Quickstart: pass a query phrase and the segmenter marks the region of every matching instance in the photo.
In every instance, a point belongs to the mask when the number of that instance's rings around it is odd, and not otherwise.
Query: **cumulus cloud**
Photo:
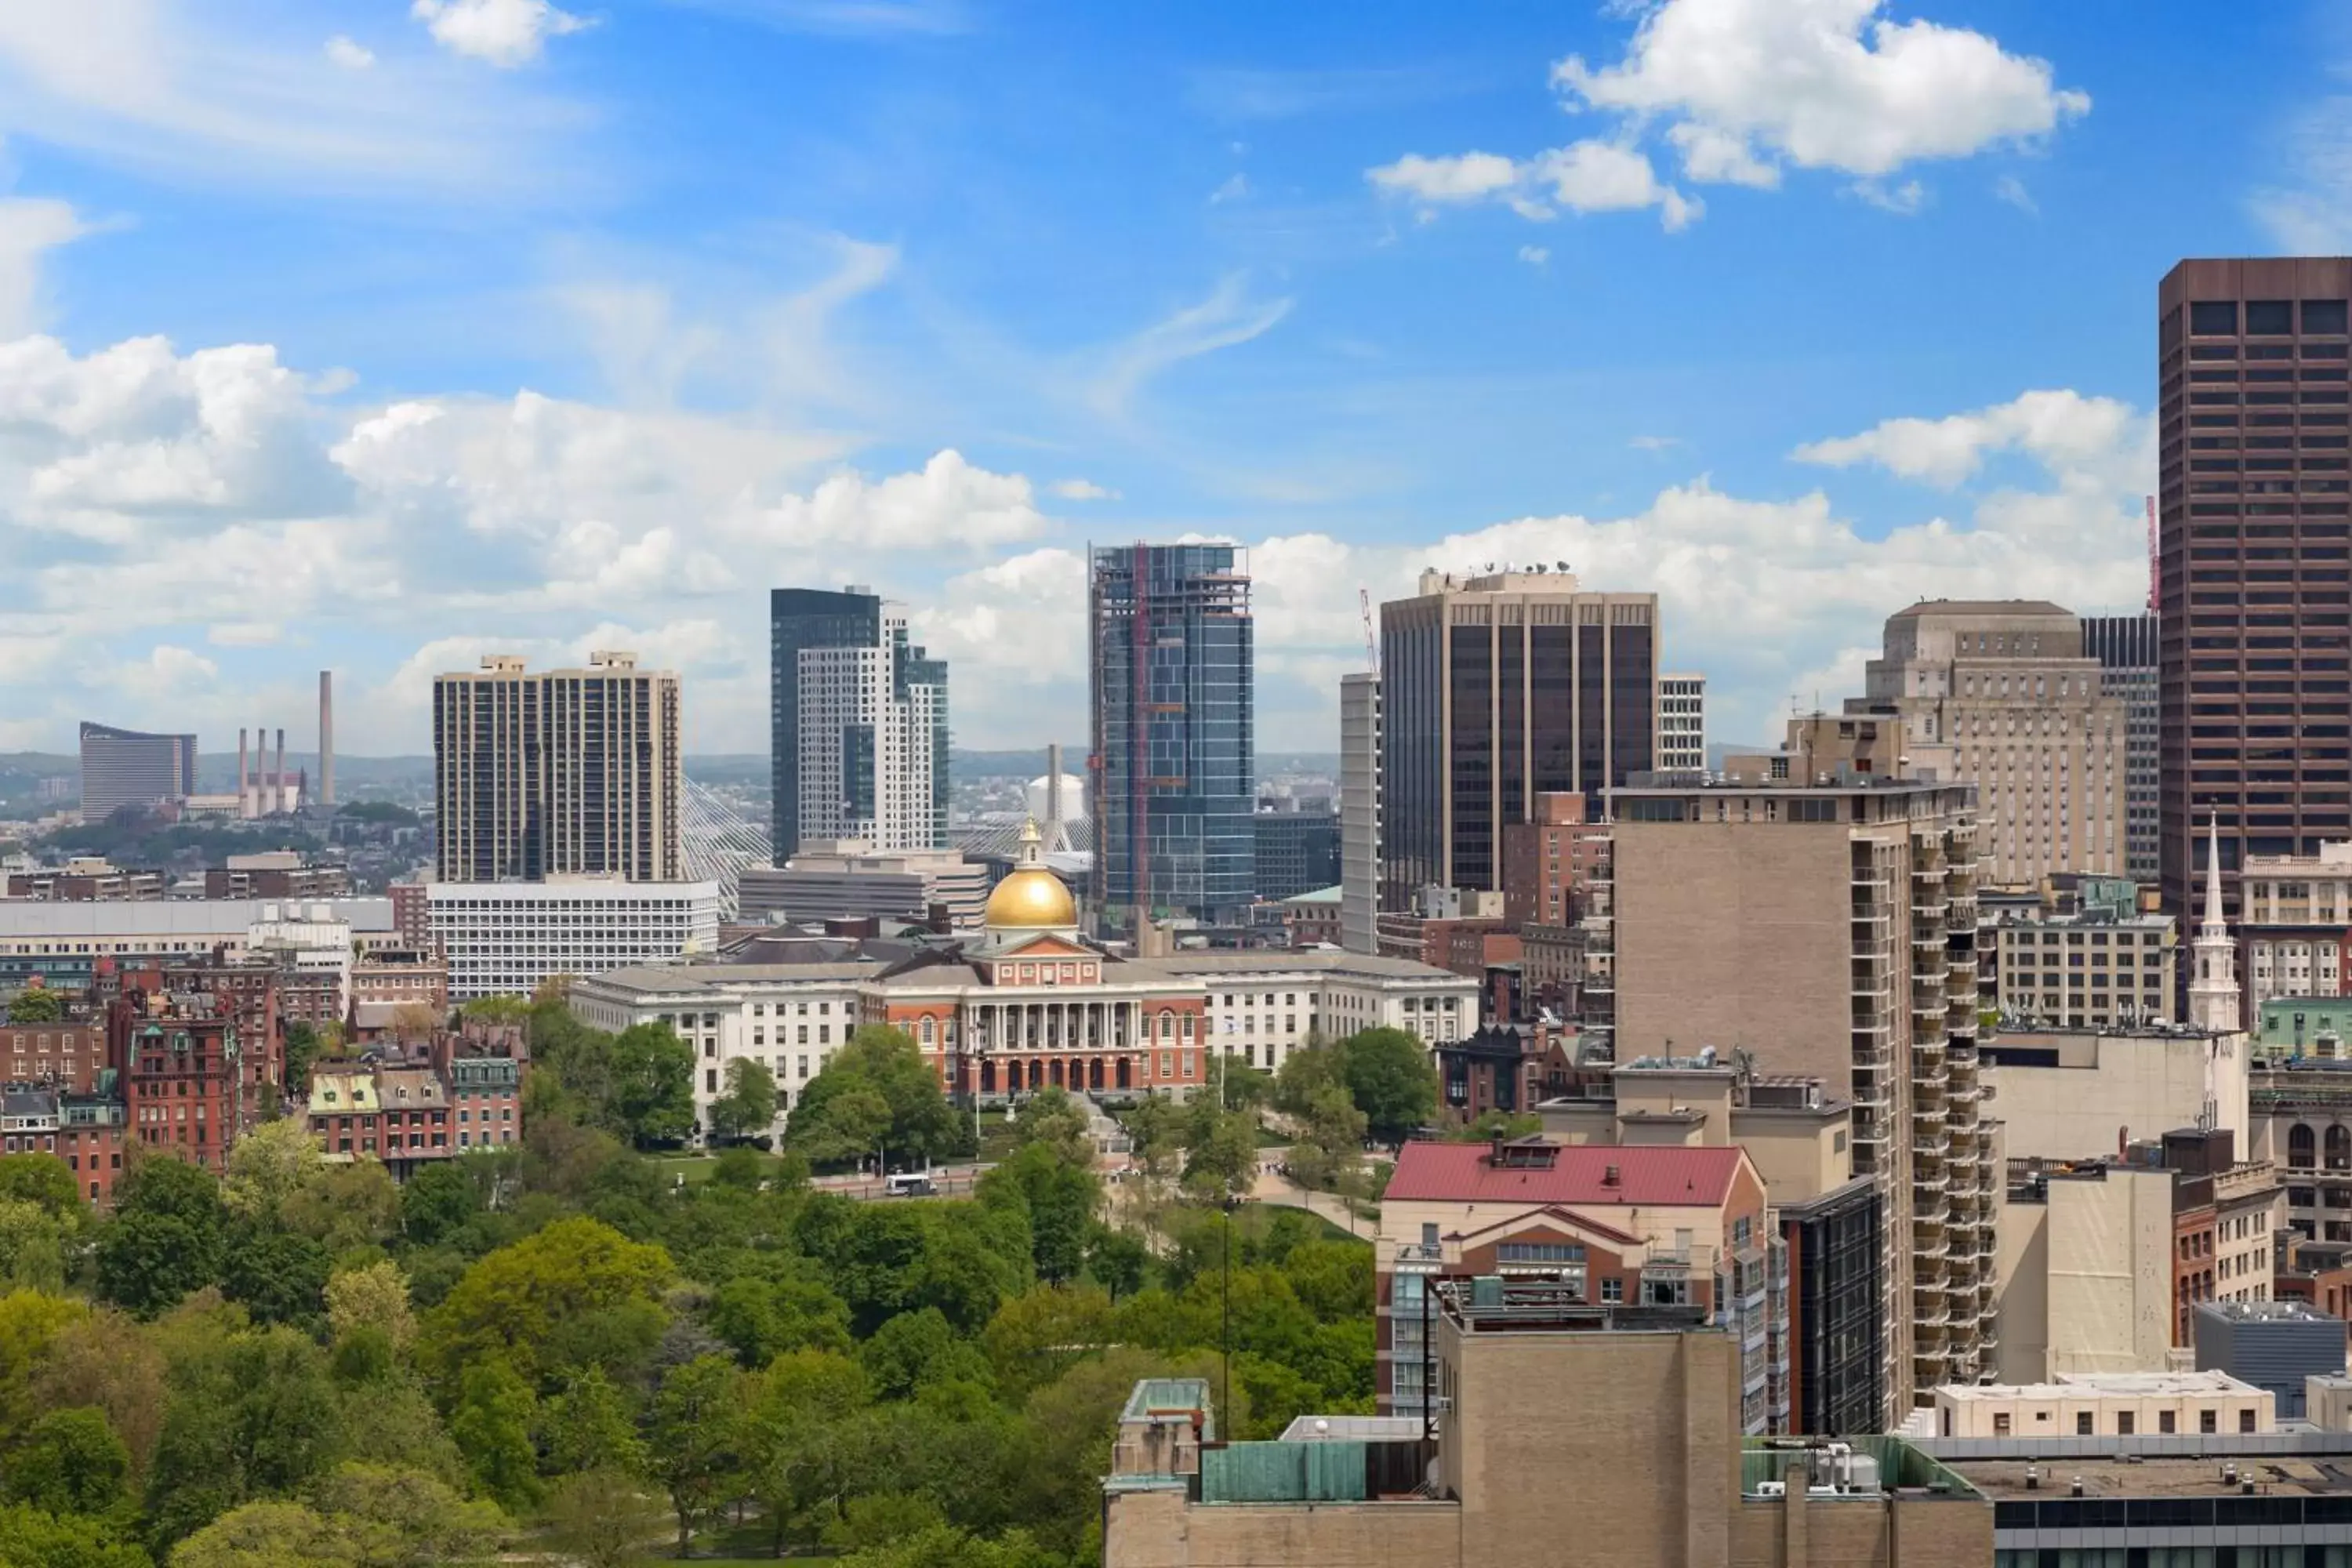
[[[86,236],[90,230],[69,204],[51,198],[0,198],[0,336],[25,332],[37,324],[41,263],[48,251]]]
[[[331,63],[347,70],[362,70],[372,68],[377,62],[373,52],[346,36],[339,35],[329,38],[322,51]]]
[[[1840,468],[1868,462],[1905,478],[1951,489],[1977,474],[1990,454],[2021,451],[2060,478],[2080,476],[2126,493],[2152,470],[2154,431],[2148,417],[2118,400],[2056,389],[2030,391],[2005,404],[1938,418],[1902,417],[1885,421],[1864,433],[1801,445],[1792,455],[1800,461]]]
[[[412,16],[425,25],[434,40],[454,54],[478,58],[500,68],[512,68],[539,58],[546,39],[583,30],[590,24],[583,18],[557,8],[547,0],[412,0]]]
[[[1998,147],[2039,141],[2090,110],[2086,93],[2059,87],[2047,61],[2007,51],[1992,37],[1966,28],[1885,16],[1885,0],[1660,0],[1623,10],[1641,18],[1624,58],[1601,67],[1572,55],[1553,66],[1549,79],[1568,110],[1611,117],[1616,132],[1520,159],[1481,151],[1454,156],[1412,154],[1367,172],[1376,188],[1418,201],[1425,208],[1498,199],[1529,219],[1549,218],[1557,207],[1582,213],[1660,207],[1666,228],[1678,229],[1701,215],[1701,205],[1659,178],[1640,144],[1644,136],[1661,135],[1690,182],[1775,189],[1788,166],[1854,175],[1856,194],[1895,212],[1916,212],[1927,196],[1922,184],[1890,178],[1912,163],[1967,157]]]

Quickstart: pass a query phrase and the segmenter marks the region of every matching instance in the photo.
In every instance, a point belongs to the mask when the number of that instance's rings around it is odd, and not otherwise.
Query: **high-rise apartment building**
[[[2185,913],[2194,894],[2198,820],[2213,812],[2219,817],[2226,907],[2237,908],[2237,875],[2244,856],[2316,855],[2321,839],[2352,837],[2352,605],[2347,598],[2352,534],[2352,450],[2347,450],[2347,352],[2352,352],[2352,258],[2184,259],[2163,279],[2158,292],[2160,485],[2159,520],[2161,884],[2167,909]]]
[[[1512,571],[1464,579],[1430,570],[1422,574],[1417,597],[1384,604],[1381,618],[1382,701],[1382,908],[1402,910],[1427,886],[1499,891],[1503,885],[1503,827],[1527,820],[1539,794],[1580,792],[1591,799],[1658,764],[1658,613],[1654,594],[1588,592],[1569,574]]]
[[[631,652],[596,652],[588,668],[530,673],[520,657],[485,656],[480,671],[437,676],[434,694],[438,881],[466,883],[536,881],[564,875],[602,875],[635,881],[669,881],[684,875],[679,821],[682,784],[679,680],[674,673],[640,670]]]
[[[842,590],[775,589],[771,594],[772,842],[774,863],[784,865],[803,841],[858,837],[884,849],[945,848],[949,799],[947,666],[911,643],[904,610],[860,585]]]
[[[1813,1078],[1852,1102],[1853,1173],[1877,1178],[1885,1214],[1888,1394],[1895,1417],[1937,1384],[1972,1381],[1994,1369],[1996,1225],[2004,1186],[1994,1123],[1978,1115],[1990,1087],[1979,1080],[1978,834],[1974,791],[1963,784],[1897,781],[1846,784],[1662,785],[1613,792],[1613,974],[1617,1060],[1715,1048],[1749,1052],[1758,1073]]]
[[[1663,674],[1659,679],[1659,708],[1656,769],[1664,772],[1700,772],[1706,767],[1706,748],[1704,714],[1706,678],[1700,673]]]
[[[1376,953],[1381,851],[1381,687],[1378,674],[1366,672],[1342,676],[1340,696],[1341,946],[1349,952],[1369,955]]]
[[[2126,786],[2126,705],[2106,692],[2099,661],[2084,656],[2080,623],[2072,612],[2038,601],[1929,601],[1899,611],[1885,623],[1883,657],[1867,664],[1865,697],[1847,700],[1837,742],[1827,740],[1827,718],[1791,721],[1791,750],[1830,746],[1860,773],[1972,782],[1982,807],[1985,873],[1996,885],[2031,885],[2059,872],[2124,873]],[[1893,720],[1865,767],[1841,744],[1845,725],[1868,719]],[[1806,762],[1805,778],[1836,771],[1819,752]]]
[[[1239,548],[1225,544],[1138,544],[1093,549],[1089,598],[1092,744],[1089,776],[1097,843],[1092,891],[1106,928],[1126,932],[1160,910],[1220,922],[1244,918],[1255,883],[1254,627],[1245,561]]]
[[[150,734],[85,721],[79,727],[81,816],[85,822],[100,823],[125,805],[183,800],[195,791],[197,738],[193,734]]]
[[[2148,612],[2141,615],[2081,617],[2084,654],[2100,661],[2103,690],[2124,702],[2126,724],[2126,771],[2125,876],[2151,886],[2158,882],[2161,863],[2159,806],[2159,688],[2158,617]]]

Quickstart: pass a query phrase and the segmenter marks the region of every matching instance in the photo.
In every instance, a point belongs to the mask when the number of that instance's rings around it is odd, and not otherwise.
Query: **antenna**
[[[1377,677],[1380,670],[1380,658],[1375,631],[1373,615],[1367,587],[1360,585],[1360,603],[1368,658],[1368,669]]]

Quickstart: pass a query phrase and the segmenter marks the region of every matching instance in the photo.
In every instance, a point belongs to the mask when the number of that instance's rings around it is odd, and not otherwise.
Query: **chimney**
[[[286,772],[285,730],[281,727],[276,731],[276,770],[271,780],[272,791],[269,803],[271,814],[287,810],[285,789]]]
[[[1498,1129],[1491,1134],[1489,1159],[1490,1165],[1498,1169],[1503,1165],[1506,1138],[1502,1131]]]
[[[1621,1169],[1618,1164],[1611,1163],[1605,1166],[1602,1185],[1613,1188],[1621,1185]]]
[[[320,675],[319,723],[319,746],[321,772],[320,805],[331,808],[335,803],[334,788],[331,710],[331,671],[322,670]]]
[[[247,731],[241,727],[239,733],[236,797],[237,803],[236,815],[241,818],[247,814],[246,807],[248,773]]]

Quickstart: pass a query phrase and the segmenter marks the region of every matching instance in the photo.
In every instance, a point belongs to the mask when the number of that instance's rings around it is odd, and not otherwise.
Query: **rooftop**
[[[1718,1206],[1725,1201],[1745,1156],[1737,1147],[1564,1145],[1526,1141],[1502,1146],[1503,1163],[1496,1163],[1495,1146],[1484,1143],[1409,1142],[1403,1146],[1384,1195],[1388,1202],[1489,1202],[1539,1205],[1551,1204]]]
[[[2074,1482],[2081,1481],[2085,1498],[2156,1498],[2219,1497],[2237,1494],[2250,1479],[2258,1494],[2352,1495],[2352,1455],[2285,1455],[2226,1461],[2217,1453],[1980,1458],[1945,1458],[1942,1464],[1979,1491],[1999,1500],[2068,1500]],[[2235,1486],[2222,1480],[2221,1466],[2233,1461],[2240,1479]],[[2033,1473],[2039,1486],[2028,1487],[2029,1471]]]
[[[2058,1401],[2099,1398],[2168,1398],[2258,1394],[2263,1391],[2221,1371],[2063,1374],[2055,1382],[2029,1384],[1942,1384],[1933,1390],[1937,1398],[1958,1403]]]
[[[147,901],[53,902],[13,900],[0,900],[0,940],[241,937],[257,922],[284,919],[289,900],[179,900]],[[334,919],[347,921],[355,931],[390,931],[394,929],[389,898],[335,898],[300,900],[301,906],[331,905]]]

